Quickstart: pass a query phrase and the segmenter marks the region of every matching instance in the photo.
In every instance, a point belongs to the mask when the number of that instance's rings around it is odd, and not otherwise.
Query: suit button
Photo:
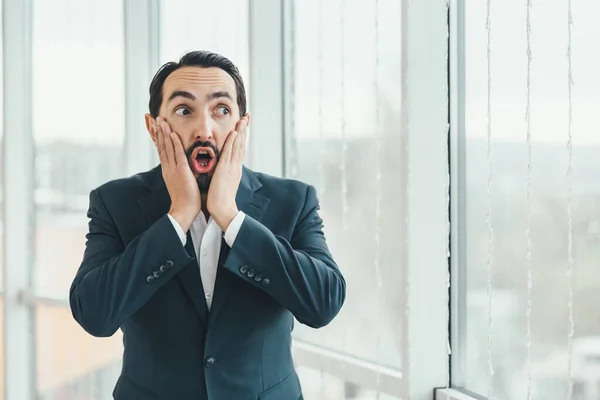
[[[247,276],[250,278],[254,277],[255,275],[255,270],[251,269],[247,272]]]
[[[166,270],[167,269],[165,265],[161,265],[159,268],[159,271],[162,273],[164,273]]]
[[[262,285],[265,286],[269,285],[270,284],[270,280],[268,278],[264,278],[262,281]]]
[[[158,271],[154,271],[153,274],[154,278],[158,278],[160,277],[160,273]]]
[[[209,368],[213,366],[215,364],[216,360],[214,357],[208,357],[205,361],[205,366]]]
[[[254,279],[256,282],[260,282],[263,278],[264,277],[260,274],[257,274],[254,278]]]
[[[165,263],[166,268],[172,268],[174,265],[173,261],[169,260],[168,259]]]
[[[245,265],[243,265],[242,267],[241,265],[240,271],[243,275],[244,274],[248,271],[248,267]]]
[[[149,285],[150,284],[154,281],[154,277],[151,275],[149,275],[148,277],[147,275],[146,281]]]

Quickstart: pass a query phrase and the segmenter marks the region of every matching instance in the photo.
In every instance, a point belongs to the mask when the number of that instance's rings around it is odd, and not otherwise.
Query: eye
[[[224,115],[228,115],[230,112],[229,108],[227,106],[221,105],[223,106],[220,106],[216,109],[217,113],[218,114],[224,116]]]
[[[190,112],[188,108],[186,107],[180,106],[182,107],[178,107],[175,111],[176,114],[182,116],[188,115]]]

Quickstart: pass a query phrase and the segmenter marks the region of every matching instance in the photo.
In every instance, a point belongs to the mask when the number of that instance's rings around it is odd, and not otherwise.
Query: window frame
[[[23,154],[33,154],[34,144],[32,126],[32,26],[33,19],[32,0],[4,0],[2,20],[3,38],[3,96],[11,101],[3,101],[3,163],[4,229],[3,292],[4,314],[4,370],[5,398],[10,399],[15,398],[26,399],[35,397],[36,371],[35,373],[34,310],[30,307],[21,305],[19,301],[22,288],[31,287],[34,254],[31,249],[34,222],[33,201],[34,164],[31,157],[23,157]],[[17,132],[20,134],[7,134],[7,132]],[[10,369],[7,360],[12,360]],[[16,169],[19,173],[8,173]]]
[[[399,258],[398,267],[404,266],[407,273],[397,288],[404,293],[403,332],[403,368],[394,382],[397,386],[392,394],[421,400],[433,398],[433,388],[449,385],[449,357],[447,348],[449,339],[449,234],[449,142],[448,5],[445,0],[426,0],[418,2],[402,0],[402,28],[401,47],[404,102],[402,109],[403,126],[401,156],[407,159],[406,169],[399,171],[399,181],[409,189],[398,202],[405,214],[404,236],[411,240],[399,240],[399,248],[404,257]],[[310,361],[313,366],[338,365],[331,361],[332,355],[314,354],[315,358],[322,357],[321,363]],[[325,372],[340,376],[349,366],[349,357],[345,357],[346,368],[328,367]],[[370,370],[362,374],[360,384],[369,387]],[[284,121],[284,135],[294,128],[289,121]],[[291,87],[286,81],[283,88]],[[294,30],[288,29],[286,35]],[[288,100],[285,104],[294,103]]]
[[[431,399],[433,388],[448,386],[450,376],[447,346],[449,335],[449,214],[449,193],[452,186],[448,176],[449,154],[448,141],[456,135],[456,129],[449,130],[449,121],[456,122],[456,109],[448,114],[449,106],[456,102],[447,85],[462,83],[448,74],[448,0],[402,1],[402,30],[401,45],[404,100],[402,110],[402,154],[407,160],[406,168],[399,172],[399,183],[407,187],[406,194],[398,202],[407,217],[404,222],[405,238],[398,241],[404,255],[398,259],[398,268],[405,268],[406,273],[397,287],[404,295],[403,324],[404,370],[387,372],[376,366],[359,363],[308,343],[294,341],[294,349],[299,361],[313,368],[323,367],[331,374],[349,370],[368,387],[377,385],[373,372],[381,373],[379,389],[417,400]],[[12,234],[4,236],[4,274],[5,340],[6,359],[11,361],[11,369],[5,368],[7,398],[31,398],[35,393],[35,345],[34,328],[35,306],[39,304],[68,305],[66,296],[31,291],[30,279],[34,255],[30,245],[33,235],[33,194],[34,170],[26,158],[16,155],[27,153],[33,148],[30,107],[21,107],[31,103],[31,9],[33,0],[4,0],[4,96],[9,93],[13,101],[4,103],[4,132],[20,131],[25,135],[5,135],[3,148],[5,212],[4,229]],[[286,94],[290,69],[288,64],[293,31],[289,25],[292,0],[249,0],[250,87],[249,104],[253,118],[248,153],[248,167],[280,177],[285,174],[286,134],[291,128],[289,119],[291,103]],[[135,5],[125,3],[125,77],[137,77],[141,83],[125,82],[126,107],[125,174],[157,165],[156,153],[141,125],[141,110],[146,111],[146,85],[158,65],[159,0],[135,0]],[[456,57],[456,24],[451,17],[463,0],[451,0],[450,5],[450,72]],[[25,169],[19,181],[5,172],[21,163]],[[148,154],[140,154],[139,148],[147,148]],[[18,102],[13,93],[23,93]],[[449,172],[456,176],[456,167]]]
[[[450,202],[451,239],[450,248],[450,325],[449,330],[451,347],[450,366],[450,384],[445,388],[436,388],[434,400],[483,400],[485,397],[469,392],[465,382],[466,372],[466,337],[467,315],[466,297],[467,281],[466,247],[467,241],[466,209],[468,200],[466,194],[466,61],[465,0],[449,0],[448,17],[449,35],[448,39],[449,113],[450,128],[449,143]]]
[[[33,154],[34,144],[32,122],[33,6],[34,0],[3,0],[3,75],[4,89],[3,96],[12,100],[4,102],[4,132],[20,132],[20,135],[3,135],[4,233],[10,231],[12,235],[4,235],[3,286],[0,291],[4,306],[4,350],[5,398],[29,399],[37,397],[36,370],[36,345],[35,329],[36,307],[41,304],[69,308],[67,296],[41,292],[32,288],[32,276],[34,268],[35,252],[31,245],[35,240],[35,215],[33,190],[35,179],[35,171],[32,158],[21,154]],[[147,85],[158,65],[158,0],[123,0],[124,13],[125,77],[137,77],[137,82],[126,79],[124,91],[126,102],[124,153],[125,157],[124,174],[150,168],[157,162],[156,152],[143,129],[141,109],[145,114],[147,101]],[[20,174],[10,173],[16,169]],[[151,152],[140,151],[145,148]]]
[[[465,384],[466,359],[464,355],[466,350],[466,323],[467,319],[466,294],[466,242],[467,238],[466,209],[467,204],[466,191],[466,133],[465,94],[466,90],[465,45],[465,0],[451,0],[449,10],[449,68],[450,90],[450,130],[449,155],[451,206],[450,210],[451,230],[451,248],[450,267],[451,271],[450,332],[452,355],[450,362],[451,386],[455,388],[463,388]]]
[[[450,86],[450,103],[449,107],[450,123],[449,151],[450,189],[451,204],[450,211],[451,230],[450,285],[450,327],[449,331],[452,353],[450,360],[450,385],[445,388],[436,388],[434,400],[485,400],[486,396],[470,392],[466,386],[467,312],[467,232],[466,213],[468,200],[467,195],[466,168],[466,30],[465,13],[466,9],[465,0],[449,0],[449,11],[448,15],[449,33],[448,49],[449,57],[448,69]]]

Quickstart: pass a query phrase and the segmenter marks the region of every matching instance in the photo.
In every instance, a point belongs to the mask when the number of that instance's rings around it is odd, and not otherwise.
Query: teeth
[[[199,154],[208,154],[208,151],[199,151]]]

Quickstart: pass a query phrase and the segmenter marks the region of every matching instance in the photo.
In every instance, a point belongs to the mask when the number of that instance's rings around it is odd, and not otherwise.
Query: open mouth
[[[204,174],[209,172],[213,169],[215,162],[215,156],[214,152],[211,148],[207,147],[199,147],[193,150],[191,161],[191,166],[194,173],[199,174]]]

